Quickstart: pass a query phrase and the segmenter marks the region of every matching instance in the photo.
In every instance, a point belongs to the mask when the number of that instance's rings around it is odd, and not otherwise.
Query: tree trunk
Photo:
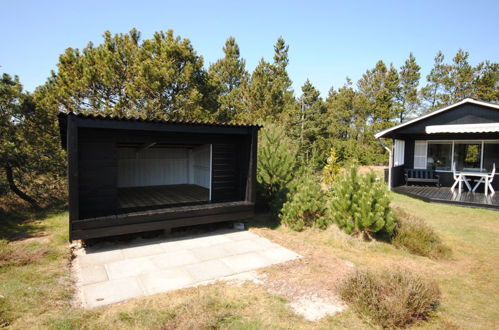
[[[41,208],[38,204],[34,199],[23,192],[16,186],[14,181],[12,168],[9,166],[5,166],[6,176],[7,174],[7,179],[10,189],[18,196],[22,199],[27,202],[33,207],[37,209]]]

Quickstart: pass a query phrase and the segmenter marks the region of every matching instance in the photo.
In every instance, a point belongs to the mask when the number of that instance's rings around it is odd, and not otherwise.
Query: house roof
[[[388,133],[394,131],[398,129],[412,124],[425,119],[447,111],[468,103],[483,106],[494,109],[499,110],[499,105],[497,104],[486,102],[475,100],[470,98],[466,98],[466,99],[446,107],[416,118],[377,133],[375,136],[377,139],[382,137]],[[454,126],[452,125],[437,125],[440,126]]]
[[[499,123],[482,123],[478,124],[465,124],[443,125],[436,125],[426,126],[425,129],[426,133],[430,134],[439,133],[488,133],[499,132]]]
[[[192,125],[210,126],[227,127],[256,127],[261,128],[261,125],[241,123],[226,123],[203,120],[186,120],[172,119],[150,118],[143,118],[136,116],[123,116],[123,117],[106,114],[98,113],[78,113],[72,112],[66,113],[61,111],[59,114],[60,117],[66,117],[69,115],[73,115],[78,118],[87,119],[95,119],[110,120],[130,122],[157,123],[169,124]]]

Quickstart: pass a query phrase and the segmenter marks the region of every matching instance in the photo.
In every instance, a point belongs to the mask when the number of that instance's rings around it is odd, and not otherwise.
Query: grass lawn
[[[335,283],[349,267],[387,268],[404,267],[438,282],[442,292],[442,303],[435,318],[431,322],[418,325],[423,328],[495,328],[499,323],[499,223],[499,212],[436,204],[431,204],[393,193],[393,204],[423,219],[435,229],[452,251],[451,259],[437,261],[413,255],[382,242],[362,242],[343,234],[334,227],[324,231],[312,229],[299,233],[290,231],[272,222],[268,215],[260,215],[251,222],[251,230],[303,255],[304,259],[284,265],[275,266],[263,271],[272,285],[264,286],[248,282],[240,285],[220,283],[137,299],[120,304],[91,310],[83,310],[73,305],[69,246],[67,242],[67,213],[63,211],[46,212],[42,214],[0,214],[0,323],[15,328],[93,329],[154,328],[170,329],[177,328],[365,328],[370,325],[348,309],[343,312],[316,322],[309,322],[290,311],[286,303],[292,296],[304,288],[319,292],[334,290]],[[275,284],[286,283],[287,292]]]

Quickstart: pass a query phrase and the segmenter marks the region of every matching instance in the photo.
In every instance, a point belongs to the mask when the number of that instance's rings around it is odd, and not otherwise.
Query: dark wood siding
[[[103,132],[98,130],[79,129],[79,187],[80,209],[80,219],[99,216],[104,216],[114,214],[117,208],[117,161],[115,143],[112,135],[107,135]]]
[[[499,122],[499,110],[473,104],[465,104],[441,113],[416,122],[407,126],[399,128],[393,132],[393,136],[409,134],[426,134],[425,129],[426,126],[435,125],[469,124],[471,124]]]
[[[60,114],[59,119],[62,143],[68,152],[68,172],[70,199],[70,239],[81,239],[176,227],[221,221],[241,220],[253,216],[254,204],[257,126],[196,124],[150,122],[131,120],[119,120],[88,117],[81,115],[70,115]],[[137,146],[154,143],[166,146],[179,146],[190,148],[200,145],[212,144],[212,201],[202,205],[188,206],[179,206],[157,209],[149,209],[138,212],[119,213],[118,192],[118,146]]]
[[[216,143],[212,145],[212,202],[224,202],[229,201],[242,200],[240,185],[241,185],[239,165],[238,145],[235,143]]]

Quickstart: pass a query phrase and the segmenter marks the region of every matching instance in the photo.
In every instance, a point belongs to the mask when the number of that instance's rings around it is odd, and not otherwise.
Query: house
[[[257,138],[259,127],[254,125],[213,123],[192,121],[150,120],[131,118],[118,118],[101,115],[68,114],[60,113],[59,120],[62,145],[67,150],[68,166],[70,239],[84,239],[156,230],[166,230],[177,227],[215,222],[239,220],[251,217],[254,213],[256,174]]]
[[[472,193],[465,187],[462,194],[460,190],[445,188],[453,186],[456,181],[455,176],[464,171],[488,172],[490,176],[495,164],[499,168],[499,105],[475,100],[468,98],[449,106],[382,131],[374,135],[378,139],[392,139],[393,147],[391,151],[389,182],[392,189],[431,201],[443,201],[476,206],[488,205],[499,206],[498,194],[481,194],[484,190],[484,184],[478,184],[479,178],[469,177],[467,185],[478,188]],[[434,175],[439,181],[443,188],[433,187],[428,183],[421,187],[416,183],[408,187],[402,186],[406,184],[404,173],[409,169],[423,169],[432,170]],[[490,186],[499,191],[499,173],[495,173]]]

